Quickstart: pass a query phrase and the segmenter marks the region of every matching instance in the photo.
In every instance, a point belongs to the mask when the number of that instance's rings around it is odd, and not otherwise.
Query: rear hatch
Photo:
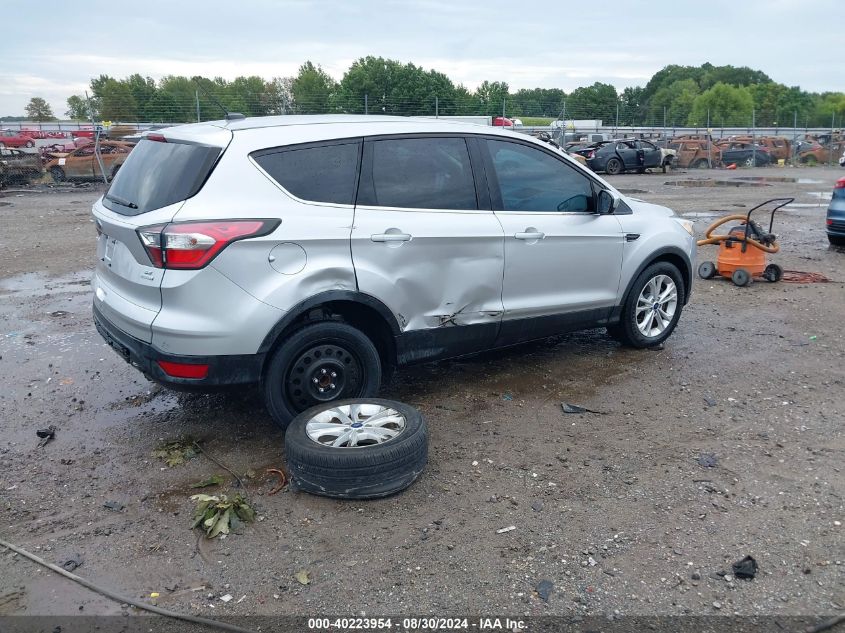
[[[94,305],[110,322],[121,330],[144,342],[151,342],[151,325],[161,308],[161,284],[164,270],[153,266],[137,232],[140,227],[169,223],[185,201],[199,191],[232,138],[230,131],[213,124],[197,124],[163,130],[140,141],[126,159],[105,195],[95,203],[92,209],[98,232],[96,271],[93,282],[95,296]]]

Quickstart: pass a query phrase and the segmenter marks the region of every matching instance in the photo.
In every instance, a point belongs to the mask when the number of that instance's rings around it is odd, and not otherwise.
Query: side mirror
[[[599,191],[597,198],[597,205],[596,212],[599,214],[610,214],[614,212],[618,205],[620,198],[610,191],[603,189]]]

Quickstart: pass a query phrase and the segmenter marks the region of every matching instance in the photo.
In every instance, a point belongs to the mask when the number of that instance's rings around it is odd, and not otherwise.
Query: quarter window
[[[495,210],[540,212],[547,211],[590,212],[593,207],[593,193],[590,180],[568,165],[543,151],[516,143],[488,140],[487,145],[498,182],[501,201]]]
[[[378,206],[413,208],[464,210],[477,209],[477,202],[473,175],[466,142],[463,138],[432,137],[432,138],[389,139],[372,142],[372,187],[362,187],[359,203]]]
[[[256,161],[272,178],[293,195],[304,200],[340,204],[354,204],[360,148],[360,142],[350,142],[289,149],[263,151],[253,156]]]

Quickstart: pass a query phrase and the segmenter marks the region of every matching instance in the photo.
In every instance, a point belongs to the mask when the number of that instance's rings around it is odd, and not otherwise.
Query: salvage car
[[[765,166],[771,164],[773,160],[769,152],[762,146],[736,141],[719,145],[721,156],[721,162],[725,165],[734,165],[747,167],[758,166]]]
[[[837,246],[845,246],[845,178],[841,178],[835,184],[830,204],[827,211],[826,224],[827,234],[830,244]]]
[[[35,142],[33,138],[27,134],[8,129],[0,131],[0,148],[10,147],[17,148],[24,147],[31,148],[35,146]]]
[[[43,172],[40,156],[36,153],[23,151],[19,149],[0,148],[0,178],[4,183],[19,182],[26,182],[41,176]]]
[[[676,216],[670,209],[629,198],[546,142],[506,130],[432,119],[349,115],[289,116],[195,123],[148,134],[129,155],[107,192],[92,207],[98,236],[96,270],[92,281],[94,322],[102,337],[127,361],[154,380],[173,387],[208,389],[247,383],[259,384],[269,415],[282,427],[307,408],[339,398],[373,397],[393,367],[503,347],[583,328],[603,327],[624,344],[639,348],[659,346],[674,330],[690,295],[696,246],[692,222]]]
[[[596,172],[604,172],[610,175],[615,175],[628,170],[635,170],[642,174],[648,168],[662,167],[664,163],[663,155],[660,149],[651,142],[634,139],[620,139],[611,141],[595,143],[580,149],[576,149],[572,152],[584,156],[590,169]]]
[[[84,146],[66,154],[62,153],[52,153],[53,158],[44,167],[56,183],[72,180],[97,179],[101,178],[100,167],[95,154],[95,144],[90,142]],[[107,177],[112,179],[121,167],[134,146],[129,143],[110,141],[102,141],[100,145],[100,151]]]
[[[675,156],[672,167],[701,169],[710,167],[719,163],[721,154],[720,150],[708,140],[691,139],[678,137],[669,142],[667,148],[675,151]]]
[[[740,143],[749,147],[753,143],[767,151],[771,162],[776,162],[780,159],[786,160],[790,158],[792,154],[792,143],[787,139],[781,137],[771,136],[754,137],[748,136],[733,136],[735,137],[723,138],[715,143],[720,147],[727,147],[734,143]]]

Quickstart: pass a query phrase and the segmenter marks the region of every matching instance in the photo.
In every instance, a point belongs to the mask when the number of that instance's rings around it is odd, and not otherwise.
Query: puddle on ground
[[[688,180],[668,181],[663,184],[670,186],[699,187],[765,187],[772,186],[765,182],[750,181],[737,179],[733,180],[694,179]]]
[[[0,206],[11,206],[12,203],[8,202],[4,202],[0,201]]]
[[[821,184],[823,181],[806,178],[784,177],[762,176],[746,176],[737,178],[736,180],[755,182],[768,182],[785,183],[808,184]]]
[[[20,298],[27,298],[47,296],[55,292],[68,293],[90,293],[91,275],[90,270],[80,273],[75,273],[58,277],[50,277],[41,273],[26,273],[5,279],[0,280],[0,294],[12,294]]]

